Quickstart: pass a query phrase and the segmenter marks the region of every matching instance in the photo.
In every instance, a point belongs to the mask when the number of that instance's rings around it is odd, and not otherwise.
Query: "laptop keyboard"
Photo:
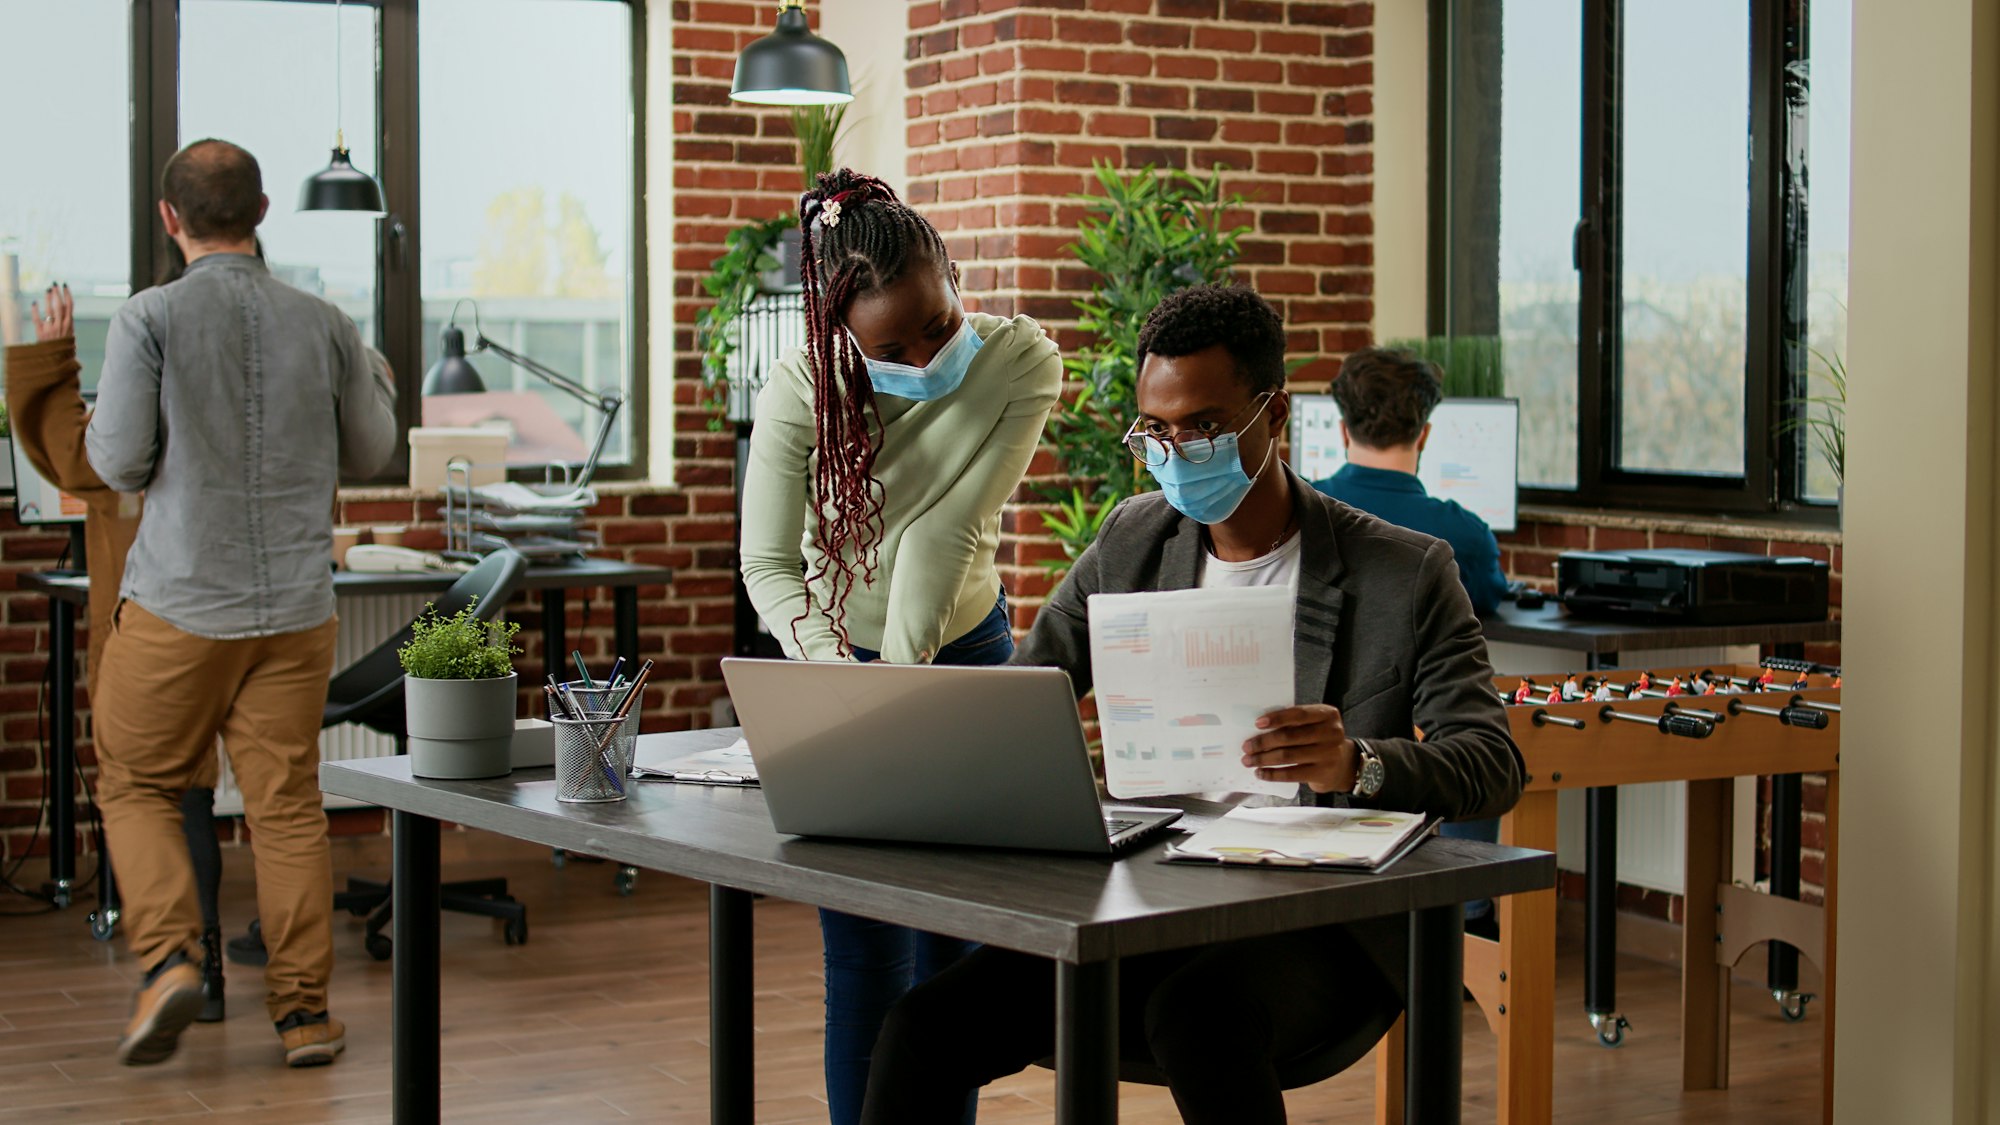
[[[1114,837],[1123,832],[1138,826],[1142,822],[1135,819],[1114,818],[1106,816],[1104,821],[1108,836]]]

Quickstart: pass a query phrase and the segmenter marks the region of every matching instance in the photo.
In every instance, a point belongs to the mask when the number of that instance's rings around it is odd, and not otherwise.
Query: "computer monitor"
[[[1518,400],[1478,398],[1446,398],[1431,415],[1432,430],[1416,474],[1431,496],[1455,501],[1487,522],[1494,532],[1512,532],[1517,526]],[[1331,395],[1292,395],[1291,436],[1294,469],[1309,482],[1329,477],[1347,462],[1341,440],[1339,407]]]
[[[14,477],[16,519],[23,525],[83,524],[85,517],[85,505],[81,500],[59,489],[38,474],[24,452],[18,436],[12,443],[12,466]]]

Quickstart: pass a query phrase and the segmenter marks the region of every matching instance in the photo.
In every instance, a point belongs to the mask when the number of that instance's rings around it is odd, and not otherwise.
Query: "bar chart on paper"
[[[1241,748],[1261,714],[1292,704],[1292,595],[1287,587],[1092,595],[1090,606],[1093,676],[1104,743],[1107,786],[1116,798],[1213,791],[1294,793],[1295,784],[1259,781],[1241,762]]]

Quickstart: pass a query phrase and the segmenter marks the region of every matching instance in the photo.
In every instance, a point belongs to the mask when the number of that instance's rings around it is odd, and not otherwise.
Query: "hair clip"
[[[841,214],[842,207],[838,198],[826,200],[820,214],[820,220],[824,227],[831,229],[837,227]]]

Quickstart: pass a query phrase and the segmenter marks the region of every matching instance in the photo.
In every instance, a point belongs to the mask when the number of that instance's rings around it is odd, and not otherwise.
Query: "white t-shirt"
[[[1298,587],[1302,536],[1296,532],[1277,548],[1257,558],[1241,562],[1224,561],[1205,550],[1199,567],[1197,586],[1203,589],[1287,585],[1295,592]]]

